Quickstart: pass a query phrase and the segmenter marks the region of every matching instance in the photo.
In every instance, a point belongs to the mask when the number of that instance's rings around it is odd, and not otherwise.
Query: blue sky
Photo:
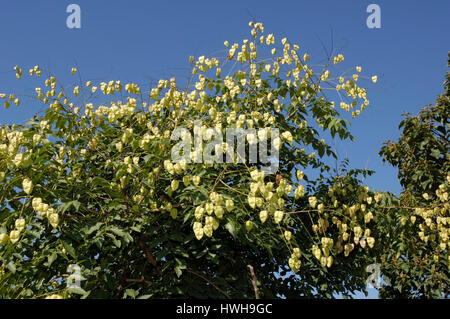
[[[438,94],[442,92],[450,40],[449,0],[418,1],[365,0],[269,1],[142,1],[64,0],[22,1],[3,1],[0,13],[0,92],[20,94],[32,93],[37,82],[16,79],[13,67],[18,64],[25,72],[36,64],[50,70],[67,86],[74,81],[69,69],[76,64],[83,80],[112,80],[133,81],[147,86],[151,81],[170,76],[185,77],[189,72],[187,60],[190,55],[197,56],[223,50],[223,40],[236,41],[249,37],[248,21],[263,22],[266,33],[274,33],[279,38],[285,36],[309,52],[313,60],[320,61],[326,57],[321,44],[330,49],[332,43],[345,57],[345,67],[362,66],[364,75],[377,74],[379,80],[376,86],[366,81],[371,104],[350,127],[356,141],[335,144],[342,158],[348,155],[352,167],[373,169],[377,173],[365,181],[371,188],[389,190],[398,194],[401,189],[394,169],[382,163],[377,154],[384,140],[399,137],[398,125],[403,112],[417,113],[423,105],[434,102]],[[41,109],[25,99],[19,108],[0,109],[0,124],[23,122]],[[71,2],[81,6],[81,29],[69,29],[66,25],[66,8]],[[366,25],[367,7],[372,2],[381,7],[381,29],[369,29]]]

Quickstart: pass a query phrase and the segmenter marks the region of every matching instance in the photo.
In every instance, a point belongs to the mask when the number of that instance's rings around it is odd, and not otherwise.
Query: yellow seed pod
[[[118,152],[122,152],[123,147],[123,143],[121,142],[117,142],[115,145],[116,148]]]
[[[362,248],[365,248],[366,246],[366,240],[362,239],[361,239],[359,243]]]
[[[216,218],[212,218],[212,224],[213,230],[217,230],[220,224],[218,220]]]
[[[299,259],[291,257],[290,259],[289,257],[288,263],[289,267],[295,272],[297,272],[301,266],[301,261]]]
[[[6,244],[9,240],[9,235],[7,233],[4,233],[0,234],[0,246],[2,246]]]
[[[170,216],[174,219],[178,218],[177,217],[178,210],[176,208],[172,208],[170,211]]]
[[[53,228],[56,228],[58,226],[59,222],[59,215],[56,213],[52,213],[48,215],[48,219]]]
[[[255,203],[258,208],[262,207],[264,203],[264,199],[261,197],[256,197],[255,199]],[[279,205],[282,206],[284,205]]]
[[[294,197],[295,199],[299,199],[301,196],[302,198],[304,194],[305,196],[305,187],[303,185],[299,185],[295,190],[294,193]]]
[[[248,199],[248,203],[251,208],[255,208],[256,206],[256,197],[254,196],[250,196],[252,195],[248,196],[247,201]]]
[[[24,192],[29,195],[30,195],[33,189],[33,185],[32,181],[28,178],[25,178],[22,183],[22,188],[23,186]]]
[[[247,220],[249,221],[246,221],[245,226],[247,231],[250,232],[253,228],[253,222],[251,220]]]
[[[288,263],[289,267],[292,269],[294,269],[295,265],[295,258],[291,258],[293,257],[289,258]]]
[[[279,223],[281,222],[284,216],[284,212],[282,211],[275,211],[274,214],[274,222],[278,224]]]
[[[20,218],[15,221],[15,226],[18,231],[21,232],[24,230],[26,222],[25,223],[25,219],[21,218]]]
[[[314,196],[310,196],[308,199],[309,204],[311,208],[315,208],[317,204],[317,198]]]
[[[214,204],[209,202],[205,204],[205,211],[206,211],[208,215],[212,215],[212,214],[214,211]]]
[[[203,227],[203,233],[208,237],[212,237],[213,233],[213,227],[212,223],[210,224],[208,224]]]
[[[375,238],[371,237],[369,237],[365,240],[367,240],[367,243],[370,248],[373,248],[375,243]]]
[[[254,194],[256,194],[258,192],[259,188],[259,184],[255,182],[251,182],[253,183],[250,183],[250,192]]]
[[[322,203],[317,206],[318,212],[320,212],[320,213],[324,212],[325,207],[324,206]]]
[[[260,212],[259,216],[262,223],[265,223],[266,219],[267,221],[268,216],[268,212],[265,210],[264,210]]]
[[[212,225],[213,221],[213,217],[211,216],[206,216],[205,219],[205,225]]]
[[[15,243],[19,241],[20,236],[21,232],[17,230],[12,230],[14,231],[11,231],[9,236],[11,243],[15,244]]]
[[[192,179],[194,185],[197,186],[200,184],[200,180],[201,180],[199,176],[193,176]]]
[[[171,182],[171,186],[170,186],[173,191],[176,191],[178,189],[179,185],[179,181],[177,180],[172,180]]]
[[[321,257],[320,258],[320,263],[323,268],[325,268],[327,265],[327,257],[323,256]]]
[[[293,249],[292,257],[298,259],[300,259],[301,256],[300,249],[296,247],[296,248]]]
[[[202,237],[203,237],[204,233],[203,227],[201,223],[199,222],[194,222],[193,228],[195,236],[199,241]]]
[[[401,217],[400,222],[402,226],[405,226],[407,222],[407,218],[405,217]]]
[[[291,240],[292,236],[292,232],[288,231],[285,231],[284,234],[285,239],[289,242]]]
[[[234,206],[234,201],[229,199],[227,201],[226,199],[225,206],[227,211],[230,212],[233,210]]]
[[[217,218],[221,219],[223,218],[223,214],[224,212],[223,207],[219,205],[215,205],[213,209],[214,210],[214,214],[218,217]]]
[[[194,216],[197,220],[201,220],[203,216],[204,212],[204,208],[202,206],[198,206],[195,210]]]
[[[190,177],[189,175],[185,175],[184,177],[183,175],[183,183],[186,187],[189,186],[190,182]]]
[[[321,253],[322,255],[321,249],[316,245],[315,244],[312,248],[312,250],[313,256],[317,258],[318,259],[322,258],[321,257]]]
[[[355,235],[355,237],[361,237],[362,235],[362,228],[358,226],[355,226],[353,230]]]
[[[333,258],[332,256],[328,256],[326,260],[326,267],[329,268],[332,266],[333,262]]]

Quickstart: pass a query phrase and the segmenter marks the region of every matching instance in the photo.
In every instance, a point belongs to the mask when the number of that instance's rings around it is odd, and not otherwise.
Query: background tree
[[[263,24],[250,22],[251,38],[231,45],[225,40],[226,52],[224,57],[191,57],[192,77],[184,89],[174,78],[159,81],[157,86],[144,93],[136,83],[123,84],[119,81],[80,83],[72,89],[64,88],[53,75],[49,74],[44,88],[36,88],[37,101],[48,106],[44,115],[37,115],[26,125],[1,126],[0,135],[0,295],[4,298],[167,298],[190,297],[200,298],[307,297],[332,297],[339,293],[347,296],[366,287],[366,268],[378,255],[381,240],[386,234],[385,210],[392,197],[363,186],[360,179],[373,172],[346,168],[333,172],[326,161],[337,157],[324,138],[328,136],[351,140],[346,111],[354,118],[369,104],[366,90],[357,84],[363,77],[360,65],[350,77],[334,73],[331,67],[344,61],[341,53],[329,58],[324,65],[314,66],[308,54],[299,55],[300,48],[284,38],[277,42],[273,34],[265,35]],[[262,162],[202,163],[187,161],[174,162],[170,152],[176,143],[171,136],[176,128],[185,128],[193,134],[196,119],[203,122],[197,133],[206,141],[230,128],[258,129],[246,136],[247,148],[267,136],[269,143],[279,150],[279,171],[264,174]],[[67,287],[68,268],[74,264],[81,268],[81,287]],[[22,101],[12,93],[0,95],[6,108]],[[227,143],[220,143],[215,149],[215,155],[223,157],[231,149]],[[334,93],[339,100],[340,111],[324,92]],[[42,70],[37,66],[29,70],[30,76],[41,76]],[[194,160],[202,154],[194,148],[189,158]],[[279,128],[280,136],[270,135],[270,128]],[[22,77],[22,68],[15,67],[17,79]],[[253,267],[256,278],[250,273],[248,265]],[[376,83],[377,76],[367,77]]]
[[[449,128],[450,102],[450,73],[447,73],[444,85],[445,93],[440,95],[435,104],[424,107],[417,116],[405,115],[405,119],[400,124],[403,133],[397,142],[387,141],[380,152],[383,160],[398,168],[398,177],[403,189],[399,199],[393,199],[394,208],[387,211],[384,230],[388,238],[385,242],[378,258],[382,263],[382,271],[390,280],[390,284],[380,290],[380,297],[424,297],[429,298],[448,297],[450,290],[449,256],[448,251],[450,228],[448,193],[450,178]],[[450,52],[448,64],[450,67]]]

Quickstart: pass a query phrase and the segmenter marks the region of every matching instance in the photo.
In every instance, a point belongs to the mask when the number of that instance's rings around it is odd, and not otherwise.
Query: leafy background
[[[71,83],[70,68],[77,64],[82,79],[108,80],[113,78],[138,82],[143,85],[174,75],[179,79],[188,74],[187,57],[223,49],[222,40],[238,40],[247,36],[247,24],[249,20],[263,21],[266,28],[279,35],[286,35],[310,51],[312,56],[325,58],[330,48],[339,49],[350,63],[364,65],[364,72],[379,75],[379,84],[371,89],[371,105],[352,125],[351,130],[356,142],[336,142],[335,147],[341,158],[349,157],[353,166],[375,170],[376,174],[365,179],[364,183],[374,189],[384,189],[399,195],[401,189],[395,168],[383,164],[377,153],[386,139],[395,140],[401,133],[396,129],[404,111],[417,113],[420,107],[432,102],[441,91],[448,47],[448,29],[450,25],[446,15],[450,8],[447,0],[428,2],[378,1],[382,11],[382,29],[370,30],[365,25],[367,1],[349,1],[342,3],[331,1],[309,2],[279,1],[275,4],[270,1],[249,1],[244,3],[236,1],[220,2],[197,1],[193,3],[181,2],[159,3],[152,1],[77,1],[82,10],[82,29],[68,30],[65,25],[65,8],[71,1],[19,2],[3,2],[0,14],[0,86],[4,91],[25,92],[35,88],[24,79],[16,82],[12,66],[17,64],[31,66],[38,64],[50,69],[65,83]],[[0,111],[2,124],[23,123],[41,109],[25,106]]]

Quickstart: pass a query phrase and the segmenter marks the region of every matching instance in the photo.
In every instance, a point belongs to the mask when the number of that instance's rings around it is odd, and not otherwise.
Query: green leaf
[[[87,292],[83,289],[81,287],[75,286],[70,286],[67,290],[69,293],[83,295],[83,296],[87,294]]]
[[[62,240],[62,243],[66,251],[74,258],[78,257],[76,255],[75,249],[68,243],[64,240]]]
[[[50,256],[46,257],[48,258],[47,264],[46,262],[47,267],[50,267],[53,262],[57,259],[57,255],[56,252],[53,252]]]
[[[89,291],[87,291],[83,296],[82,295],[80,299],[85,299],[90,295],[91,291],[90,289]]]
[[[76,211],[80,211],[79,210],[81,203],[78,201],[76,200],[71,202]]]
[[[10,270],[14,275],[16,271],[16,267],[14,263],[15,262],[10,261],[12,262],[10,262],[5,266],[9,269],[7,270]]]
[[[180,266],[176,266],[175,268],[175,272],[178,278],[182,275],[182,269],[181,271]]]
[[[92,179],[91,184],[94,186],[99,186],[108,187],[110,186],[108,181],[103,178],[97,176]]]
[[[226,225],[225,223],[225,227],[234,238],[236,234],[235,231],[236,231],[235,229],[234,222],[233,224],[230,220]]]
[[[138,291],[137,291],[133,289],[126,289],[125,294],[130,297],[134,299],[136,299],[136,298],[138,295]]]
[[[127,237],[127,233],[126,233],[123,231],[115,227],[110,227],[109,230],[115,234],[120,237]]]
[[[95,231],[99,229],[103,224],[104,223],[99,222],[98,223],[89,228],[86,232],[86,235],[90,235],[91,234]]]
[[[441,158],[440,157],[440,153],[441,154],[439,150],[437,149],[432,149],[431,154],[431,156],[437,159]]]
[[[121,241],[116,239],[113,239],[113,241],[114,245],[118,247],[119,249],[121,246]]]

